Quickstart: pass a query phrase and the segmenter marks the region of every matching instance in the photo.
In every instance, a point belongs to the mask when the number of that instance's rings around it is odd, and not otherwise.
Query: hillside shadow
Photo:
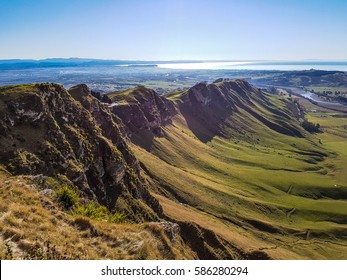
[[[131,140],[135,145],[139,146],[147,151],[150,151],[152,146],[153,146],[153,142],[155,137],[154,133],[152,131],[148,130],[140,129],[142,130],[138,130],[136,133],[132,133],[131,137],[130,135]]]
[[[191,107],[185,106],[182,104],[180,108],[181,113],[185,119],[188,127],[199,140],[204,143],[210,142],[215,136],[223,136],[223,134],[220,127],[222,123],[224,123],[227,118],[232,114],[230,113],[226,114],[219,111],[217,114],[212,114],[208,110],[202,111],[196,108],[192,109]]]

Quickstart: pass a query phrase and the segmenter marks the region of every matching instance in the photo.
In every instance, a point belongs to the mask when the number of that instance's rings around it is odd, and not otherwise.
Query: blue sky
[[[97,1],[81,0],[34,0],[30,1],[16,0],[0,0],[0,59],[19,58],[80,57],[112,59],[169,60],[183,59],[252,60],[294,60],[311,59],[332,60],[347,59],[347,1],[343,0],[316,1],[288,0],[177,0],[101,0]]]

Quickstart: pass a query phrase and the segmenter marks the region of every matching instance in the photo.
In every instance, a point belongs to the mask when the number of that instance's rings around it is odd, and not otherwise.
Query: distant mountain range
[[[79,67],[96,66],[121,65],[149,65],[147,66],[155,65],[161,63],[188,63],[195,62],[199,63],[204,61],[181,60],[171,61],[152,61],[130,60],[112,60],[100,59],[78,58],[48,58],[46,59],[41,59],[37,60],[31,59],[14,59],[0,60],[0,69],[23,69],[45,67],[74,67],[81,66]]]
[[[79,66],[82,67],[104,65],[116,65],[131,64],[136,65],[145,63],[140,61],[132,61],[110,60],[93,59],[73,58],[64,59],[62,58],[49,58],[51,59],[33,60],[22,60],[18,59],[4,60],[0,60],[0,69],[26,69],[30,68],[59,67],[75,67]],[[145,62],[149,64],[153,64],[153,62]]]

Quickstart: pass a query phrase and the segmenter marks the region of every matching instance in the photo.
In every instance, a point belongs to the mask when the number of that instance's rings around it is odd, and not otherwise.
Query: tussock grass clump
[[[125,223],[126,221],[126,217],[127,217],[125,213],[121,212],[120,213],[116,212],[111,214],[108,217],[108,221],[114,223]]]
[[[67,186],[63,186],[55,191],[55,197],[58,202],[66,209],[70,209],[77,204],[79,197],[77,193],[71,188]]]
[[[107,208],[104,206],[102,206],[94,202],[90,202],[92,203],[88,203],[85,205],[78,205],[73,211],[74,214],[88,217],[92,219],[102,220],[106,219],[108,212]]]
[[[122,211],[121,213],[117,212],[113,213],[109,211],[106,207],[99,204],[95,202],[90,202],[92,203],[88,203],[85,205],[78,205],[73,211],[74,214],[88,217],[92,219],[99,220],[103,220],[114,223],[122,223],[126,222],[126,216]]]
[[[90,219],[107,221],[113,223],[122,223],[126,222],[126,214],[122,212],[117,212],[111,213],[105,206],[101,205],[97,202],[80,203],[80,196],[75,190],[65,184],[63,187],[58,188],[55,192],[55,198],[62,206],[66,210],[71,210],[72,214],[90,218]]]

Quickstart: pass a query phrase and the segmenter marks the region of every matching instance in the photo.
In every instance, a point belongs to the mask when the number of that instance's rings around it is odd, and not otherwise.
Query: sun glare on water
[[[172,63],[158,64],[159,69],[160,68],[181,69],[220,69],[222,68],[235,66],[242,65],[251,64],[254,62],[238,61],[236,62],[209,62],[189,63]]]

